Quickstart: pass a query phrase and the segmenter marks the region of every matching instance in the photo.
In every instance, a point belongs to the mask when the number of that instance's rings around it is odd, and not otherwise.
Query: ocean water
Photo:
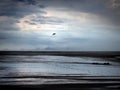
[[[8,84],[12,83],[17,84],[27,84],[42,83],[42,84],[46,82],[51,82],[49,81],[55,82],[59,81],[61,82],[65,81],[66,82],[73,82],[74,80],[63,79],[43,78],[34,78],[35,75],[35,77],[40,76],[114,76],[119,77],[120,75],[120,62],[118,62],[112,58],[101,58],[83,57],[75,57],[57,56],[38,55],[32,56],[22,56],[18,55],[16,56],[13,55],[9,56],[0,56],[0,84]],[[14,78],[16,77],[24,77],[22,78]],[[105,64],[105,63],[109,63],[110,64]],[[25,78],[25,77],[29,77],[30,78]]]

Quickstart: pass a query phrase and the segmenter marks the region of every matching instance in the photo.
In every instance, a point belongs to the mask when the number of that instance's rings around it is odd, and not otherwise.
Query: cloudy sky
[[[120,51],[120,0],[0,0],[0,50],[65,50],[72,51],[70,50],[77,51],[117,51],[115,50]]]

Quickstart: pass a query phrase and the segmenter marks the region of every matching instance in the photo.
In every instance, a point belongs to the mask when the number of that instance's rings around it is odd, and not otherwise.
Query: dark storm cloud
[[[15,0],[13,1],[23,2],[27,4],[30,4],[35,5],[36,4],[36,0]]]
[[[36,5],[38,3],[36,2],[41,0],[13,0],[14,1],[18,2],[22,2],[26,4]]]
[[[120,8],[120,0],[111,0],[111,6],[114,8]]]
[[[40,6],[42,8],[49,7],[47,8],[51,7],[56,9],[61,8],[62,8],[62,10],[66,9],[66,8],[73,11],[80,12],[84,12],[94,14],[99,15],[107,19],[108,19],[108,21],[115,23],[113,24],[118,24],[119,26],[120,22],[120,17],[119,19],[120,13],[120,0],[17,0],[15,1],[22,2],[28,4],[34,5],[36,6]]]
[[[45,6],[41,4],[41,1],[44,1],[42,0],[12,0],[16,2],[21,2],[27,5],[34,5],[39,7],[40,8],[45,8]]]
[[[34,6],[30,6],[30,4],[26,4],[17,2],[14,2],[17,0],[1,0],[0,3],[0,16],[5,16],[19,18],[23,17],[32,13],[43,13],[43,14],[47,13],[41,10],[39,10],[41,9]]]
[[[120,13],[120,0],[17,0],[15,1],[22,2],[28,4],[39,6],[42,8],[48,7],[59,8],[63,8],[63,9],[67,8],[74,11],[79,12],[84,12],[94,14],[99,15],[107,19],[108,21],[114,23],[112,24],[116,24],[120,25],[120,17],[119,19]]]
[[[78,12],[83,12],[90,13],[98,15],[102,15],[101,16],[106,18],[109,21],[119,25],[120,23],[120,17],[119,19],[120,13],[120,0],[1,0],[0,3],[0,16],[6,16],[19,18],[23,17],[32,13],[45,13],[43,14],[47,13],[41,9],[48,7],[48,8],[51,7],[58,9],[56,8],[63,8],[63,11],[65,8],[69,8],[67,9],[72,10]]]
[[[69,0],[71,1],[67,0],[64,0],[64,3],[66,4],[63,4],[65,8],[66,7],[72,10],[77,11],[89,13],[98,15],[107,19],[109,19],[107,20],[114,23],[112,24],[116,24],[120,25],[120,16],[119,18],[120,14],[120,0]]]
[[[41,9],[43,8],[41,5],[41,8],[37,6],[33,5],[32,5],[29,3],[27,3],[28,1],[33,2],[31,1],[33,0],[27,0],[27,1],[26,0],[0,0],[0,17],[2,20],[3,16],[4,18],[8,18],[2,21],[0,20],[0,30],[4,31],[5,30],[9,30],[7,31],[14,30],[19,30],[19,27],[17,27],[16,23],[19,23],[19,19],[31,14],[35,13],[35,14],[39,13],[40,14],[46,14],[46,12]],[[27,2],[25,4],[24,2],[22,3],[21,4],[20,1],[22,2],[23,1],[26,1]]]

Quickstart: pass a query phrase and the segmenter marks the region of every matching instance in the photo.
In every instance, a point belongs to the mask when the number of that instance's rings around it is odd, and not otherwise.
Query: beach
[[[118,59],[114,57],[96,57],[78,56],[80,57],[72,56],[52,55],[40,55],[36,54],[30,55],[31,54],[19,55],[21,54],[13,55],[8,54],[6,55],[0,55],[0,88],[8,88],[6,87],[15,88],[28,88],[32,89],[35,88],[40,89],[44,89],[42,88],[49,90],[49,89],[58,90],[77,90],[81,88],[83,89],[90,88],[99,88],[100,90],[115,89],[117,89],[116,90],[120,88],[120,63]],[[58,86],[59,88],[59,89],[57,88]]]

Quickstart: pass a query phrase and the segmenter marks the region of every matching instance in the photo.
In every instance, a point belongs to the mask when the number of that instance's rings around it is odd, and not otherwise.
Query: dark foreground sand
[[[14,90],[18,89],[22,90],[20,89],[24,89],[35,90],[33,89],[38,90],[120,90],[120,84],[112,83],[113,84],[104,83],[102,84],[98,83],[88,84],[85,83],[81,84],[54,84],[48,85],[50,84],[46,85],[0,85],[0,90],[10,89],[11,90],[16,89]]]
[[[40,79],[40,78],[44,79],[43,78],[47,79],[51,78],[52,79],[67,79],[76,80],[75,82],[73,81],[65,83],[67,82],[48,82],[41,84],[33,84],[35,83],[31,84],[24,83],[22,84],[16,83],[2,84],[1,82],[0,86],[0,90],[7,89],[24,89],[35,90],[33,89],[40,90],[120,90],[120,78],[119,76],[117,77],[118,76],[114,77],[109,77],[105,76],[107,77],[101,76],[103,77],[99,76],[85,76],[87,77],[81,76],[39,76],[35,77],[29,76],[30,77],[25,76],[23,77],[3,77],[3,79],[7,79],[11,78],[13,79],[17,78],[15,79],[30,78],[36,78]]]

